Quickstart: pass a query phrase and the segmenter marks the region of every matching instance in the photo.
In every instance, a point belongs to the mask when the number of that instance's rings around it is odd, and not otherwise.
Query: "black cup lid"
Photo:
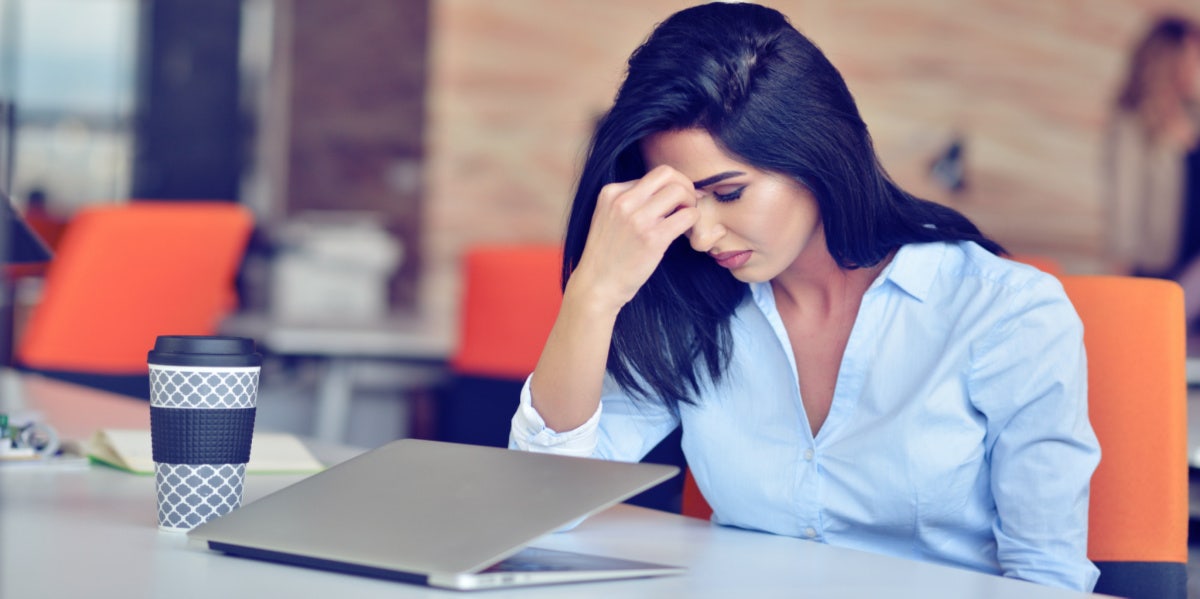
[[[148,362],[157,365],[182,366],[211,366],[244,367],[261,366],[262,360],[261,354],[255,352],[255,342],[248,338],[224,336],[157,336],[155,346],[148,354]]]

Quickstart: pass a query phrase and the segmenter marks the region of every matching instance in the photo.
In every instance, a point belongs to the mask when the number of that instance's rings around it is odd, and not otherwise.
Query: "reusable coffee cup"
[[[256,352],[253,339],[216,336],[159,336],[148,356],[150,386],[152,455],[155,463],[158,526],[160,530],[183,532],[234,509],[241,504],[246,465],[250,454],[262,357]]]

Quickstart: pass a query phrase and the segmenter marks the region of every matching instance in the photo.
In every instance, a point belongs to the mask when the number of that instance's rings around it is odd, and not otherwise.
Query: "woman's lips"
[[[712,254],[712,256],[720,266],[729,269],[735,269],[745,264],[753,253],[747,249],[742,251],[738,251],[724,252],[716,254]]]

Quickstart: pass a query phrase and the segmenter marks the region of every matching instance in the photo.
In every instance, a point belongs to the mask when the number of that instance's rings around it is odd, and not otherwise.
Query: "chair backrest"
[[[712,514],[712,510],[703,495],[689,469],[685,471],[685,479],[682,497],[681,512],[682,515],[703,519],[709,519]]]
[[[480,245],[468,249],[462,262],[462,286],[458,345],[450,361],[451,378],[437,404],[437,438],[445,441],[503,447],[507,445],[510,421],[518,405],[523,381],[534,368],[561,305],[561,248],[555,245]]]
[[[1008,256],[1011,260],[1032,266],[1048,274],[1056,276],[1060,276],[1064,274],[1064,270],[1060,261],[1053,257],[1042,254],[1033,254],[1018,253]]]
[[[1088,555],[1102,571],[1096,591],[1126,597],[1184,597],[1186,593],[1188,502],[1186,347],[1182,288],[1170,281],[1128,277],[1067,275],[1060,278],[1084,325],[1084,340],[1088,361],[1089,417],[1101,445],[1102,457],[1091,483]],[[685,480],[682,514],[706,519],[712,514],[689,471]]]
[[[140,202],[82,208],[65,233],[48,268],[40,302],[35,306],[16,349],[17,364],[31,368],[109,374],[138,374],[146,372],[146,355],[158,334],[212,334],[232,303],[233,285],[254,222],[248,210],[234,203],[180,201],[176,202]]]
[[[1101,446],[1102,457],[1091,483],[1088,555],[1102,571],[1096,591],[1127,597],[1184,597],[1186,593],[1188,506],[1186,339],[1182,289],[1174,282],[1156,279],[1110,276],[1062,276],[1061,280],[1084,325],[1084,339],[1088,361],[1089,415]]]
[[[491,377],[524,379],[534,368],[556,317],[561,303],[561,248],[556,245],[486,245],[473,247],[466,252],[462,267],[463,279],[462,302],[458,345],[450,366],[456,373]]]

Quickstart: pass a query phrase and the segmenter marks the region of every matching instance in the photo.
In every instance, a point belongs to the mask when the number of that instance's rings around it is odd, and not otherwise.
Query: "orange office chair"
[[[1186,596],[1187,537],[1189,520],[1187,444],[1186,333],[1182,289],[1174,282],[1156,279],[1110,276],[1064,276],[1061,280],[1084,325],[1084,338],[1088,361],[1089,415],[1101,446],[1102,457],[1091,484],[1088,555],[1102,571],[1095,591],[1130,598],[1182,598]]]
[[[18,367],[68,380],[141,397],[148,397],[146,355],[158,334],[214,334],[221,318],[234,306],[233,284],[252,228],[252,216],[246,208],[229,202],[145,202],[88,207],[78,213],[62,238],[47,271],[41,301],[34,307],[22,336],[16,343],[15,360]]]
[[[560,246],[552,245],[475,246],[467,251],[463,264],[463,286],[459,343],[451,362],[452,370],[461,374],[507,378],[523,380],[534,368],[557,315],[562,296],[561,285],[562,252]]]
[[[685,477],[682,495],[681,512],[682,515],[706,520],[711,518],[713,511],[700,490],[689,469],[684,472]]]
[[[469,249],[463,258],[459,335],[457,348],[450,360],[451,379],[448,391],[438,404],[437,427],[439,440],[495,446],[507,446],[509,422],[516,409],[524,380],[533,370],[556,317],[561,301],[561,247],[554,245],[529,244],[525,245],[481,245]]]
[[[1102,457],[1091,483],[1088,556],[1102,571],[1095,592],[1133,598],[1185,598],[1188,519],[1188,484],[1184,314],[1182,288],[1170,281],[1129,277],[1068,275],[1060,278],[1083,323],[1088,364],[1089,416],[1101,446]],[[712,512],[689,472],[685,479],[681,512],[688,516],[708,519]]]
[[[1065,273],[1062,264],[1056,259],[1047,255],[1037,254],[1027,254],[1018,253],[1007,256],[1009,259],[1032,266],[1048,274],[1056,276],[1060,276]]]
[[[561,247],[554,245],[491,245],[472,248],[467,252],[463,265],[463,290],[458,348],[450,360],[451,380],[438,404],[437,435],[440,440],[507,447],[511,418],[516,410],[524,381],[535,367],[561,305]],[[632,504],[678,512],[682,485],[681,476],[628,500]],[[682,465],[681,432],[677,430],[647,455],[643,461]]]

